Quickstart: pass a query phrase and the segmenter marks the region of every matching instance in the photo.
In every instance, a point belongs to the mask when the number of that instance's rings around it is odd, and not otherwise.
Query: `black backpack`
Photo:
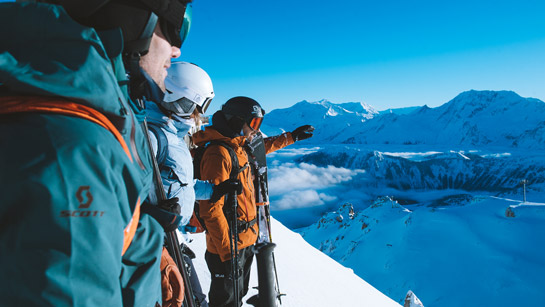
[[[216,140],[209,142],[203,146],[197,148],[193,150],[193,157],[194,179],[201,179],[200,167],[204,153],[210,146],[218,145],[224,147],[229,153],[231,159],[232,165],[232,169],[230,175],[230,179],[236,179],[241,171],[238,160],[238,158],[233,148],[225,142]]]

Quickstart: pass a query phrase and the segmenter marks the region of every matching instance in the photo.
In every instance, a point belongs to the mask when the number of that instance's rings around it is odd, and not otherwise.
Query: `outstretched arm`
[[[297,128],[291,132],[286,132],[277,136],[269,137],[264,139],[266,151],[266,155],[277,150],[281,149],[294,143],[302,140],[307,139],[313,136],[314,127],[310,125],[304,125]]]

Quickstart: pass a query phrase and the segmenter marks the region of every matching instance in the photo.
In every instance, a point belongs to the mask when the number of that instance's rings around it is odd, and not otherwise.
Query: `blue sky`
[[[545,0],[491,1],[439,1],[435,0],[391,1],[313,1],[309,0],[275,1],[239,0],[235,1],[195,0],[193,6],[193,22],[190,35],[182,48],[182,59],[198,64],[211,75],[217,95],[210,110],[216,109],[230,97],[240,95],[249,96],[261,102],[266,110],[288,107],[299,101],[327,99],[334,102],[363,101],[380,110],[399,107],[420,105],[439,106],[465,90],[512,90],[524,97],[533,97],[545,100]]]
[[[302,100],[312,101],[326,99],[337,103],[355,101],[366,102],[379,110],[409,106],[427,105],[432,107],[441,105],[465,90],[512,90],[525,97],[545,98],[545,0],[463,0],[451,1],[429,0],[384,0],[380,1],[358,0],[321,1],[317,0],[272,1],[254,0],[193,0],[193,24],[188,38],[182,49],[182,60],[193,62],[204,68],[211,76],[215,87],[216,97],[210,109],[210,114],[230,97],[241,95],[249,96],[259,101],[267,111],[288,107]]]

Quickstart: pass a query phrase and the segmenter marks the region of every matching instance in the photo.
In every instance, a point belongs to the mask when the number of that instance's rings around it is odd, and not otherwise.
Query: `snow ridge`
[[[286,131],[291,131],[300,126],[306,124],[313,125],[318,133],[320,139],[330,141],[334,139],[338,133],[337,129],[343,129],[351,127],[358,127],[362,123],[379,114],[374,108],[364,103],[356,102],[352,102],[337,104],[331,102],[327,100],[321,100],[314,102],[302,101],[289,108],[283,109],[276,109],[265,115],[265,119],[261,129],[266,135],[276,135]],[[337,127],[332,130],[331,127]]]
[[[352,204],[343,204],[337,211],[327,213],[316,223],[300,231],[307,241],[366,279],[381,291],[403,304],[407,288],[415,291],[426,306],[456,307],[461,306],[539,306],[545,297],[542,288],[545,283],[545,247],[541,242],[545,232],[542,226],[545,221],[545,203],[522,204],[518,201],[493,197],[474,197],[466,198],[455,204],[439,207],[420,206],[416,205],[410,207],[402,206],[390,197],[380,197],[369,207],[360,211],[352,211]]]

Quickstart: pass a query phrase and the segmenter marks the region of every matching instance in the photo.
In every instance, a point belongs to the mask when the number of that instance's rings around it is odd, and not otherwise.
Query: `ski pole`
[[[184,292],[185,292],[183,304],[184,306],[193,307],[197,307],[193,297],[193,293],[184,259],[181,251],[179,242],[177,237],[176,230],[166,233],[166,240],[167,250],[175,262],[182,276],[184,283]],[[154,193],[150,193],[151,201],[156,204],[167,199],[162,180],[157,160],[152,147],[150,137],[148,131],[148,125],[146,119],[144,119],[141,126],[146,137],[152,161],[153,173],[153,180],[155,189]],[[144,104],[142,100],[138,99],[140,107],[144,108]]]
[[[230,274],[232,279],[234,302],[236,307],[240,306],[239,302],[238,279],[238,237],[237,204],[238,206],[236,190],[232,193],[230,193],[226,204],[224,204],[224,208],[228,208],[224,212],[229,225],[229,235],[231,258],[231,270]]]
[[[233,194],[234,195],[233,206],[233,216],[232,220],[234,231],[234,256],[233,254],[234,262],[234,274],[233,276],[234,280],[235,302],[237,307],[240,306],[239,289],[239,276],[238,249],[238,216],[237,211],[238,207],[237,194],[235,190]]]
[[[281,294],[281,292],[279,286],[279,282],[276,264],[275,258],[274,251],[271,253],[273,264],[274,272],[275,274],[276,286],[278,293],[278,299],[280,304],[282,305],[281,297],[285,295],[286,294]],[[271,226],[270,217],[270,210],[269,205],[266,205],[265,210],[266,212],[267,224],[269,235],[269,239],[272,244],[272,238]]]

